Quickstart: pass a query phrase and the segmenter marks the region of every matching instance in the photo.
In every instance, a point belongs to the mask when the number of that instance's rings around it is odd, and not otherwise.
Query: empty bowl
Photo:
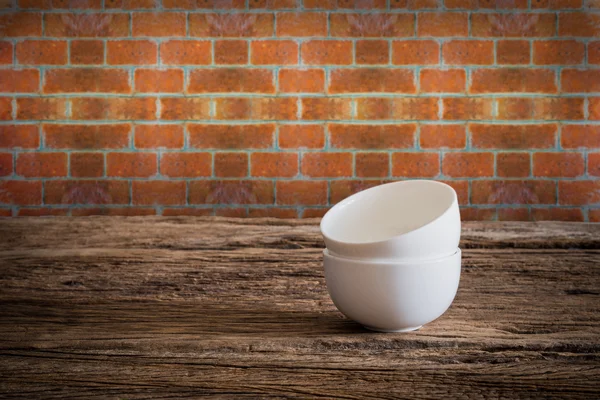
[[[461,226],[457,195],[453,188],[443,183],[429,180],[411,180],[391,183],[378,186],[357,193],[343,200],[330,209],[322,219],[320,226],[326,246],[332,255],[358,259],[421,260],[434,259],[454,254],[459,243]]]
[[[371,330],[387,332],[402,332],[415,330],[441,316],[450,306],[458,290],[461,266],[461,250],[456,248],[454,254],[440,259],[418,262],[364,261],[337,257],[324,250],[324,266],[327,289],[335,305],[344,315]]]

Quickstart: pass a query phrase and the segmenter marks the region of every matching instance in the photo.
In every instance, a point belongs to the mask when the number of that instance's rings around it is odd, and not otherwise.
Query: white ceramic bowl
[[[357,193],[338,203],[325,214],[320,225],[326,246],[332,254],[346,258],[402,260],[402,261],[435,259],[453,254],[459,245],[461,226],[457,195],[453,188],[443,183],[429,180],[408,180],[381,185]]]
[[[335,305],[344,315],[371,330],[387,332],[402,332],[415,330],[441,316],[450,306],[458,289],[461,267],[461,249],[455,249],[455,254],[440,259],[422,262],[374,262],[340,258],[331,255],[326,249],[324,253],[324,265],[326,282],[329,294]]]

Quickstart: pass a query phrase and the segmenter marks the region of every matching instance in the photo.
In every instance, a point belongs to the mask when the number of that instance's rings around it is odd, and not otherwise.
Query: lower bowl
[[[327,288],[333,303],[344,315],[371,330],[386,332],[402,332],[415,330],[441,316],[450,306],[456,294],[459,284],[461,265],[461,250],[457,249],[453,255],[433,260],[416,262],[369,261],[342,258],[334,256],[324,249],[324,266]]]

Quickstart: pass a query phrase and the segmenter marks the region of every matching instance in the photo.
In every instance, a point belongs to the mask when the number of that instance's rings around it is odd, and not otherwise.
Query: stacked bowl
[[[324,253],[324,265],[327,288],[336,307],[346,316],[372,330],[387,332],[399,332],[415,330],[441,316],[452,303],[458,288],[461,266],[461,252],[458,247],[461,229],[457,195],[453,188],[441,182],[422,180],[414,180],[390,183],[374,187],[350,196],[330,209],[322,219],[320,226],[326,246]]]

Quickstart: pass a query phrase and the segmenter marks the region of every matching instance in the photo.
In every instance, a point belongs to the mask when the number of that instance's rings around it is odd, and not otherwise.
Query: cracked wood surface
[[[600,398],[600,225],[559,223],[465,223],[463,231],[463,267],[459,292],[451,308],[441,318],[412,333],[386,334],[367,331],[338,313],[327,295],[322,268],[322,244],[317,220],[232,219],[220,218],[115,217],[0,219],[0,398],[89,399],[192,398],[204,395],[226,398],[542,398]]]

